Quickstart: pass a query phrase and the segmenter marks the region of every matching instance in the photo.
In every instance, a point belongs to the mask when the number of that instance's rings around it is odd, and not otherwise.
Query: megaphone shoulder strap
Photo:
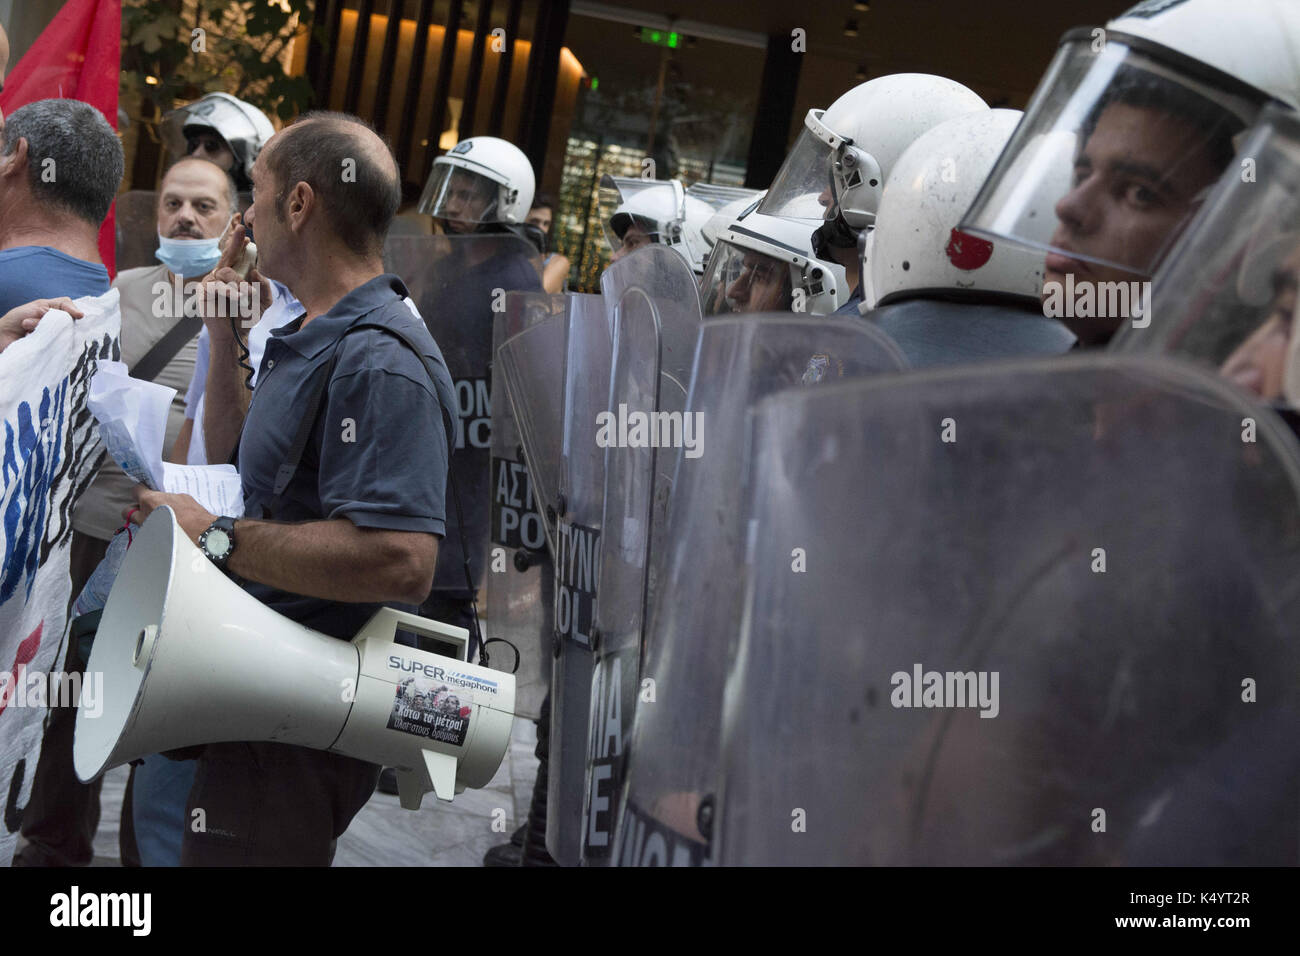
[[[437,368],[432,361],[406,333],[397,328],[374,322],[359,321],[345,329],[333,345],[330,357],[313,383],[306,412],[301,421],[285,460],[278,468],[268,510],[273,516],[278,510],[284,493],[297,471],[315,425],[328,384],[332,376],[341,343],[348,335],[361,330],[373,330],[388,334],[399,340],[419,358],[433,385],[447,437],[449,457],[455,446],[455,426],[449,410],[436,394]],[[461,541],[467,592],[475,592],[469,561],[470,550],[464,538],[464,523],[459,496],[452,469],[448,468],[447,478],[456,511],[457,527]],[[478,623],[476,602],[471,599],[473,630],[470,656],[477,647],[482,665],[487,666],[487,656]]]
[[[282,496],[298,469],[304,452],[309,441],[337,360],[339,347],[346,336],[360,330],[373,330],[386,333],[401,341],[419,358],[432,382],[436,383],[437,370],[431,361],[405,333],[389,326],[372,322],[359,322],[348,327],[336,341],[328,361],[321,366],[322,371],[318,372],[310,393],[307,408],[285,459],[277,471],[270,501],[270,511],[278,511]],[[450,449],[454,446],[454,423],[447,408],[440,400],[439,406]]]

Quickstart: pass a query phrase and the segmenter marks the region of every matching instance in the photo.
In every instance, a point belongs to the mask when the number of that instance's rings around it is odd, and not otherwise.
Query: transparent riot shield
[[[492,549],[486,586],[486,638],[507,641],[518,653],[515,714],[537,719],[550,682],[553,566],[537,487],[533,480],[509,393],[512,381],[520,404],[528,411],[530,427],[551,437],[534,441],[534,457],[549,459],[552,472],[558,468],[562,383],[556,371],[563,363],[565,297],[518,292],[505,295],[505,310],[495,314],[492,411],[491,498],[490,524]],[[493,647],[493,664],[508,668],[514,661],[513,655]],[[543,375],[519,377],[521,362],[546,371]]]
[[[592,310],[598,314],[604,312],[598,296],[567,294],[548,297],[551,307],[559,310],[506,339],[498,349],[497,356],[520,446],[517,450],[529,471],[530,482],[549,550],[555,554],[555,514],[553,505],[558,495],[563,428],[564,374],[566,344],[571,313]]]
[[[700,437],[683,414],[689,368],[700,323],[700,309],[693,275],[683,261],[662,248],[649,248],[614,264],[601,279],[614,336],[614,353],[607,410],[597,423],[597,443],[605,449],[605,479],[599,578],[602,584],[596,607],[593,679],[588,689],[582,833],[583,862],[594,866],[608,863],[612,847],[624,738],[630,728],[640,667],[644,602],[653,583],[648,574],[651,539],[667,510],[677,449],[695,451]]]
[[[592,649],[595,660],[588,716],[582,838],[583,863],[598,866],[607,862],[611,850],[616,794],[626,728],[623,714],[631,715],[640,663],[640,633],[652,515],[651,506],[657,456],[670,457],[670,448],[654,448],[647,440],[624,443],[629,427],[638,428],[646,439],[658,410],[658,313],[652,301],[634,292],[620,308],[614,341],[609,408],[599,425],[598,441],[605,449],[605,483],[599,575],[601,588],[596,607]]]
[[[744,524],[740,509],[747,415],[755,400],[789,386],[813,386],[899,370],[904,365],[896,347],[872,326],[857,319],[801,318],[786,314],[709,320],[701,327],[684,419],[695,422],[699,444],[676,454],[673,492],[665,520],[653,528],[652,566],[656,569],[656,595],[647,605],[643,670],[623,711],[624,722],[636,715],[627,740],[614,857],[622,865],[697,865],[707,861],[712,812],[717,791],[722,689],[741,614]]]
[[[452,378],[458,406],[455,411],[456,441],[450,464],[446,536],[441,540],[433,585],[434,595],[465,602],[482,586],[490,531],[491,485],[491,393],[490,370],[494,316],[505,308],[505,294],[512,291],[541,292],[540,265],[535,248],[513,234],[477,234],[466,236],[390,236],[385,244],[385,268],[401,277],[443,355]],[[467,558],[471,568],[468,584],[464,565]],[[456,496],[464,524],[457,519]]]
[[[605,310],[599,296],[569,296],[563,374],[562,432],[555,495],[540,503],[554,527],[554,655],[551,684],[551,719],[546,842],[548,851],[562,866],[580,863],[587,712],[592,676],[591,639],[598,583],[604,484],[604,450],[596,442],[595,417],[607,407],[612,342]]]
[[[1295,623],[1300,606],[1300,460],[1278,420],[1205,371],[1168,360],[1096,355],[930,372],[776,395],[756,406],[749,471],[753,484],[745,614],[723,705],[722,788],[715,827],[722,864],[1201,865],[1296,863],[1300,817]]]
[[[1300,121],[1291,110],[1267,108],[1239,150],[1241,164],[1231,164],[1152,280],[1149,307],[1143,316],[1123,325],[1108,347],[1119,352],[1173,354],[1209,367],[1264,402],[1300,407],[1300,369],[1293,360],[1300,345],[1294,323],[1300,280]]]
[[[695,273],[668,248],[650,246],[639,250],[609,267],[601,276],[601,286],[611,332],[617,324],[617,310],[642,298],[650,300],[660,312],[659,335],[659,371],[666,378],[662,385],[673,389],[684,398],[693,359],[701,313]]]

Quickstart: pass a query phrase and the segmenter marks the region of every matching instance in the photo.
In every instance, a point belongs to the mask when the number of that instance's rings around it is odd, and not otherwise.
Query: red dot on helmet
[[[945,251],[949,259],[957,268],[968,271],[979,269],[987,263],[991,257],[994,248],[992,242],[968,234],[953,228]]]

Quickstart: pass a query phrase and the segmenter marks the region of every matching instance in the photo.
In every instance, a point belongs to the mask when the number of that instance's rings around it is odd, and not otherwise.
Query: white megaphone
[[[402,807],[416,811],[427,791],[446,801],[462,790],[487,785],[501,765],[514,721],[515,681],[513,675],[467,663],[468,631],[385,607],[376,613],[351,642],[330,637],[293,622],[248,595],[214,566],[180,529],[170,508],[156,509],[136,534],[113,586],[92,647],[87,673],[103,673],[103,706],[96,717],[82,708],[77,714],[73,753],[76,775],[85,782],[137,757],[200,744],[230,741],[273,741],[324,750],[396,768]],[[430,638],[440,653],[430,653],[393,642],[397,634]]]

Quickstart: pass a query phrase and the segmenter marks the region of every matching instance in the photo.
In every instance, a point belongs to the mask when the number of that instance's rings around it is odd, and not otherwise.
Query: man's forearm
[[[228,569],[240,577],[295,594],[344,602],[376,602],[421,603],[431,589],[438,539],[432,534],[359,528],[345,518],[300,523],[278,523],[240,518],[235,526],[235,547]]]
[[[194,425],[194,419],[186,418],[169,453],[164,460],[173,463],[186,464]]]
[[[210,343],[210,357],[205,389],[203,428],[207,461],[213,464],[220,464],[229,461],[238,439],[252,394],[245,385],[246,371],[239,366],[240,345],[233,335],[213,336]]]

